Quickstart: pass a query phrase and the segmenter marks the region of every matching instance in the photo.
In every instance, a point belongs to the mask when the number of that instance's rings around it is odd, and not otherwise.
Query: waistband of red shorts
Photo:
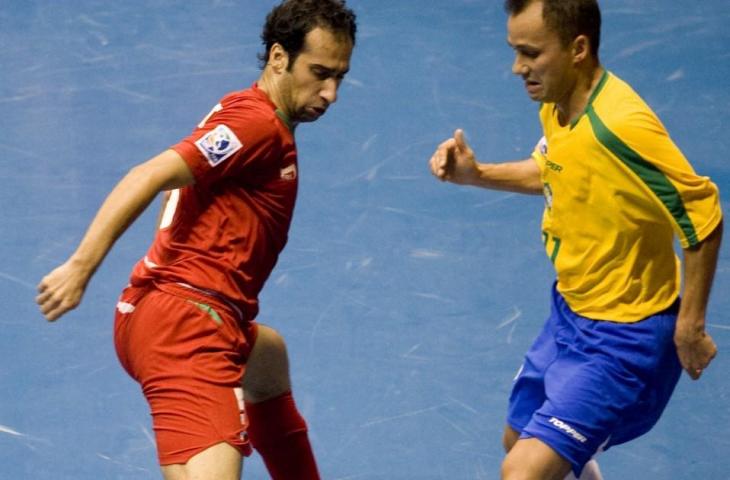
[[[138,299],[145,295],[150,290],[155,289],[168,294],[173,295],[190,300],[211,305],[218,310],[222,310],[229,315],[239,323],[247,323],[252,320],[247,318],[242,310],[232,302],[223,296],[212,291],[195,287],[184,283],[166,282],[150,282],[144,285],[129,285],[124,292],[137,291],[131,295],[131,298]],[[121,298],[129,298],[123,293]]]

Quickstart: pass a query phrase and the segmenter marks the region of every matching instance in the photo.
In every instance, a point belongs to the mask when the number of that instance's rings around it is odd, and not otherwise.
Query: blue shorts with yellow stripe
[[[521,438],[537,437],[571,463],[573,471],[578,478],[584,466],[597,452],[633,439],[649,431],[659,419],[677,383],[682,370],[677,356],[673,338],[679,305],[679,301],[666,310],[635,323],[621,323],[592,320],[575,314],[553,286],[551,315],[525,357],[524,363],[515,379],[509,403],[507,423],[521,434]]]

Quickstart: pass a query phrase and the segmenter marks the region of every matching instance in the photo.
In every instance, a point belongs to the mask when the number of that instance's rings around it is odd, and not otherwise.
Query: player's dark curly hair
[[[290,56],[289,69],[303,48],[305,35],[317,27],[323,28],[336,34],[349,36],[354,46],[357,26],[355,13],[345,5],[345,0],[284,0],[281,4],[274,8],[267,17],[261,38],[266,49],[264,53],[258,55],[261,68],[264,68],[268,61],[271,48],[276,43],[280,44]]]
[[[589,38],[592,55],[597,58],[600,44],[601,22],[601,14],[597,0],[540,0],[543,4],[543,18],[547,27],[556,32],[564,46],[569,45],[578,35],[585,35]],[[521,13],[525,8],[536,0],[505,0],[504,7],[508,14],[513,15]]]

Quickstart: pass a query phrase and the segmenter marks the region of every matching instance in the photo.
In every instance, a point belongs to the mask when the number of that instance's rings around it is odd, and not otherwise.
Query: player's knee
[[[248,361],[248,365],[255,369],[258,368],[266,368],[267,370],[288,368],[288,357],[286,344],[283,338],[277,331],[270,327],[259,324],[257,338]]]
[[[514,456],[507,455],[503,461],[501,467],[501,480],[524,480],[526,477],[520,475],[523,471],[518,467],[520,467],[519,463]]]
[[[520,459],[515,456],[506,455],[501,467],[501,480],[561,480],[563,479],[551,476],[544,476],[544,474],[537,474],[526,468],[524,459]]]
[[[263,325],[259,325],[257,339],[247,362],[246,371],[244,376],[243,385],[246,400],[255,403],[276,397],[290,390],[289,369],[286,344],[283,338],[278,332],[271,328]]]
[[[548,446],[535,439],[522,441],[507,454],[501,466],[501,480],[563,480],[570,472],[570,464],[556,453]]]

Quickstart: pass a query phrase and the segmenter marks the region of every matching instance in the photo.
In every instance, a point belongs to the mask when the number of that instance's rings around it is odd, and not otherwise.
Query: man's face
[[[543,19],[542,12],[543,5],[541,1],[537,1],[528,5],[521,13],[509,17],[507,25],[508,35],[507,41],[515,52],[515,59],[512,69],[513,73],[524,78],[526,91],[532,100],[543,102],[558,103],[567,99],[575,85],[575,75],[571,52],[571,45],[563,46],[557,33],[547,28]]]
[[[337,98],[337,91],[348,69],[353,46],[351,40],[345,35],[338,35],[318,27],[309,32],[305,37],[303,49],[285,74],[281,84],[281,92],[288,115],[293,122],[308,122],[317,120]]]

